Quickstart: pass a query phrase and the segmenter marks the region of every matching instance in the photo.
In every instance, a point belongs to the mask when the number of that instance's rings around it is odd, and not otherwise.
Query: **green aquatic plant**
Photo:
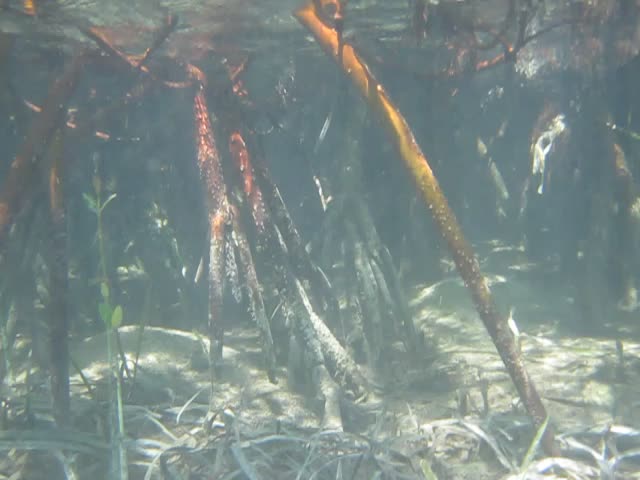
[[[520,468],[521,474],[527,471],[540,448],[541,443],[549,422],[549,417],[547,416],[542,423],[538,428],[526,453],[522,461]]]
[[[92,182],[94,190],[93,195],[85,193],[84,197],[88,207],[96,216],[97,225],[96,230],[96,238],[98,246],[99,268],[99,280],[101,300],[98,304],[98,312],[106,330],[107,361],[109,368],[109,390],[111,449],[112,454],[111,461],[112,474],[117,478],[124,480],[128,479],[127,464],[127,453],[123,443],[125,435],[121,370],[119,366],[118,356],[114,354],[113,344],[118,341],[117,331],[123,320],[123,310],[121,305],[114,305],[109,284],[103,217],[104,210],[109,203],[116,198],[116,193],[111,193],[103,202],[102,197],[102,182],[98,174],[95,174]],[[126,367],[126,359],[122,354],[122,359]],[[120,347],[120,354],[124,353]]]

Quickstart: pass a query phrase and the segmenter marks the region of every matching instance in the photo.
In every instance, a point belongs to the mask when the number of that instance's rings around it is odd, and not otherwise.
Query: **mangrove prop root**
[[[309,383],[314,389],[315,397],[322,409],[322,429],[343,430],[340,407],[341,390],[336,382],[349,383],[353,378],[353,372],[337,370],[342,366],[334,351],[327,344],[327,336],[322,337],[319,331],[324,325],[319,317],[314,312],[303,286],[290,270],[287,261],[287,252],[280,233],[267,212],[265,219],[267,230],[264,247],[272,254],[266,256],[274,262],[273,276],[271,282],[272,286],[277,290],[281,302],[278,310],[284,317],[290,341],[289,360],[289,374],[293,380],[300,371],[308,372]],[[361,384],[355,386],[354,391],[361,392]]]
[[[66,106],[75,89],[80,74],[88,55],[84,52],[75,56],[65,68],[64,72],[52,85],[40,113],[34,120],[23,143],[13,161],[0,191],[0,243],[1,245],[14,216],[18,213],[27,195],[32,192],[31,186],[40,161],[54,132],[63,120],[66,113]]]
[[[371,265],[375,272],[376,268],[381,271],[376,280],[381,289],[387,288],[389,299],[395,313],[394,317],[400,320],[402,332],[402,338],[408,351],[415,355],[420,350],[421,342],[409,310],[409,304],[400,285],[400,281],[389,251],[380,238],[369,210],[361,199],[356,197],[352,201],[355,214],[353,218],[357,223],[359,233],[366,243],[366,247],[371,256]]]
[[[249,242],[240,221],[240,213],[237,207],[232,206],[233,233],[240,260],[240,264],[242,268],[249,292],[248,300],[251,317],[258,327],[261,333],[268,375],[271,382],[275,382],[275,368],[276,360],[271,327],[265,311],[264,304]],[[265,219],[267,215],[262,197],[262,193],[254,181],[253,168],[249,151],[240,132],[234,130],[229,137],[229,152],[242,178],[243,191],[249,203],[252,218],[260,236],[265,234]]]
[[[311,375],[317,396],[321,399],[324,409],[322,424],[323,428],[342,431],[342,419],[340,411],[340,390],[334,378],[338,376],[344,383],[363,386],[363,379],[358,379],[359,375],[357,367],[330,332],[322,320],[314,312],[305,290],[298,279],[293,279],[294,287],[302,309],[295,324],[297,333],[305,346],[305,350],[311,363]],[[355,389],[356,396],[361,396],[363,392]],[[333,371],[333,377],[329,372]]]
[[[175,30],[178,21],[176,16],[169,14],[165,17],[165,23],[156,33],[151,45],[141,56],[131,56],[118,49],[101,28],[93,26],[80,29],[84,35],[95,43],[106,55],[106,59],[116,67],[133,74],[133,79],[138,77],[151,79],[169,88],[187,88],[197,83],[204,85],[202,72],[196,67],[190,64],[186,65],[187,79],[175,81],[163,79],[155,75],[153,71],[148,68],[147,64],[152,55]]]
[[[341,45],[335,31],[322,22],[311,2],[297,10],[294,15],[313,35],[324,51],[334,59],[362,94],[372,110],[376,112],[389,133],[400,156],[415,182],[432,217],[436,226],[445,240],[459,273],[470,292],[477,310],[502,359],[523,403],[537,428],[543,424],[547,416],[546,410],[536,389],[525,368],[523,360],[517,348],[514,336],[507,324],[506,318],[498,312],[485,279],[481,272],[474,252],[463,236],[461,229],[441,189],[425,156],[418,145],[406,121],[392,103],[382,85],[377,82],[366,65],[359,58],[352,46],[346,43]],[[542,441],[546,452],[551,454],[555,452],[553,430],[547,427]]]
[[[159,48],[176,29],[178,22],[178,16],[173,14],[169,13],[164,17],[164,23],[160,29],[156,33],[151,45],[148,47],[137,65],[138,69],[142,68],[150,58],[154,52],[158,50]]]
[[[345,341],[356,362],[361,363],[367,360],[365,345],[364,325],[365,323],[363,310],[360,302],[360,298],[356,289],[351,288],[346,290],[347,300],[347,306],[346,310],[348,313],[350,321],[350,326],[348,332],[345,325],[342,329]],[[354,285],[357,285],[357,279],[355,269],[350,269],[351,274],[350,278]]]
[[[50,231],[48,250],[49,265],[50,296],[49,341],[51,365],[51,383],[54,417],[58,425],[65,425],[69,418],[69,372],[68,331],[69,327],[68,318],[68,265],[66,223],[66,214],[64,201],[63,180],[63,130],[59,129],[52,141],[49,150],[51,165],[49,171],[49,185]]]
[[[284,235],[268,214],[266,218],[269,231],[265,238],[268,243],[265,247],[269,253],[267,257],[272,259],[275,263],[273,283],[283,301],[282,309],[290,320],[296,331],[296,336],[304,347],[305,353],[311,356],[311,370],[317,372],[315,368],[319,362],[327,369],[333,379],[346,389],[350,389],[358,398],[367,394],[367,383],[358,366],[338,341],[320,316],[316,313],[305,288],[289,264],[289,252],[284,239]]]
[[[240,215],[236,207],[232,206],[232,216],[234,236],[239,255],[240,264],[248,288],[248,300],[250,315],[258,327],[261,333],[263,348],[269,380],[275,384],[275,370],[276,364],[274,343],[269,321],[267,317],[250,246],[246,235],[240,221]]]
[[[275,382],[275,348],[270,323],[267,317],[250,246],[240,221],[239,213],[236,208],[232,216],[236,243],[240,257],[240,264],[243,270],[249,292],[249,305],[251,316],[261,331],[263,344],[267,365],[267,369],[270,381]],[[258,236],[263,237],[266,233],[265,221],[267,217],[267,211],[263,200],[262,193],[254,178],[254,170],[249,151],[242,135],[239,131],[233,131],[229,139],[229,150],[235,165],[241,176],[243,189]]]
[[[363,243],[358,236],[355,225],[347,220],[346,229],[349,261],[355,274],[355,283],[360,301],[360,305],[364,314],[362,318],[364,322],[363,329],[368,346],[369,360],[372,366],[380,366],[382,362],[383,349],[386,344],[379,304],[377,283],[370,265],[370,259]]]
[[[320,345],[325,363],[332,374],[344,385],[351,389],[357,397],[363,396],[366,392],[366,381],[362,375],[358,367],[353,360],[328,328],[325,323],[315,312],[303,287],[297,277],[294,281],[296,290],[306,313],[297,322],[304,322],[301,327],[305,337],[312,336],[317,339]]]
[[[262,193],[255,181],[254,170],[248,148],[241,133],[237,131],[231,133],[229,140],[229,150],[234,163],[242,178],[243,191],[248,202],[253,220],[259,235],[265,234],[265,224],[266,208],[262,197]]]
[[[295,309],[295,325],[298,332],[298,336],[307,349],[313,350],[313,344],[310,339],[317,341],[322,355],[322,361],[331,375],[341,386],[352,391],[357,398],[365,396],[368,391],[367,382],[356,363],[333,334],[324,321],[316,312],[307,293],[300,280],[293,271],[280,271],[281,277],[278,282],[284,286],[279,289],[295,297],[291,304],[298,303],[301,308]],[[276,226],[277,233],[274,240],[280,242],[279,249],[279,255],[283,257],[282,262],[286,262],[287,246],[283,242],[283,235]]]
[[[309,282],[312,287],[312,291],[317,293],[321,298],[321,302],[325,305],[324,311],[331,316],[333,322],[339,322],[341,313],[338,302],[328,278],[312,260],[305,247],[301,236],[296,227],[277,186],[271,177],[263,160],[259,159],[255,164],[256,177],[263,193],[263,198],[270,211],[286,245],[291,266],[296,275]]]
[[[205,190],[209,227],[209,331],[210,349],[209,353],[212,381],[215,377],[215,370],[222,364],[222,353],[224,332],[222,322],[223,294],[223,286],[225,259],[226,230],[230,221],[229,206],[220,158],[215,141],[203,88],[198,88],[194,100],[194,115],[196,127],[197,156],[199,168]]]

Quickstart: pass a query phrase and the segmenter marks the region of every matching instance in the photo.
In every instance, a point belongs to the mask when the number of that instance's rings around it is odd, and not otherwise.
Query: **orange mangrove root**
[[[1,244],[14,216],[18,213],[27,195],[32,191],[31,186],[46,149],[55,131],[64,120],[66,113],[66,106],[75,89],[80,74],[88,56],[83,53],[74,57],[66,67],[61,77],[54,82],[42,107],[42,111],[34,120],[26,136],[25,140],[13,161],[0,191],[0,244]]]
[[[139,69],[143,67],[154,52],[158,50],[159,48],[176,29],[178,21],[178,17],[169,13],[165,16],[164,23],[155,35],[151,45],[148,47],[137,65]]]
[[[159,82],[169,88],[184,88],[192,86],[195,74],[196,68],[190,65],[186,67],[189,79],[184,81],[176,81],[166,80],[159,78],[148,68],[147,64],[150,58],[160,47],[175,30],[178,20],[177,16],[169,14],[165,18],[165,22],[161,28],[157,31],[151,44],[142,55],[128,55],[117,47],[102,28],[95,26],[80,29],[84,35],[95,43],[103,52],[107,54],[106,58],[116,67],[132,73],[147,77]]]
[[[358,89],[390,134],[396,149],[418,188],[437,228],[445,240],[459,273],[470,292],[477,310],[500,355],[523,403],[538,429],[547,419],[546,410],[536,389],[526,370],[512,333],[508,326],[506,317],[498,312],[487,284],[471,246],[467,242],[453,213],[425,156],[418,145],[406,121],[393,104],[382,85],[378,83],[365,63],[361,61],[353,47],[345,42],[341,42],[335,30],[323,22],[312,1],[296,11],[294,15],[313,35],[325,52],[334,59]],[[545,431],[542,443],[547,453],[555,453],[553,430],[549,426]]]
[[[276,360],[274,343],[270,325],[266,312],[253,257],[247,236],[240,221],[240,215],[237,208],[233,208],[232,212],[233,229],[240,260],[239,264],[243,272],[249,292],[249,311],[261,332],[262,339],[269,378],[271,382],[275,383],[275,370]],[[266,235],[265,220],[267,215],[261,191],[254,178],[254,171],[250,154],[241,132],[234,131],[230,134],[229,143],[229,150],[236,167],[242,178],[243,189],[258,235]]]
[[[264,234],[265,230],[265,224],[266,208],[263,201],[261,190],[255,182],[255,174],[250,155],[244,140],[240,132],[235,131],[230,135],[229,142],[229,150],[239,172],[242,177],[243,189],[250,206],[253,219],[256,226],[260,234]]]
[[[216,145],[206,100],[203,88],[199,86],[194,99],[194,116],[196,127],[196,141],[198,165],[203,182],[206,196],[209,227],[209,332],[210,347],[209,354],[212,382],[215,378],[215,371],[222,365],[222,353],[224,332],[222,322],[223,300],[223,283],[225,268],[225,235],[227,227],[230,223],[230,211],[219,153]]]

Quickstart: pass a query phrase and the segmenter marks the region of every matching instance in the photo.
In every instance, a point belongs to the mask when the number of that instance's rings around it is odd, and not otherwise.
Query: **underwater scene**
[[[640,480],[640,0],[0,0],[0,480],[463,480]]]

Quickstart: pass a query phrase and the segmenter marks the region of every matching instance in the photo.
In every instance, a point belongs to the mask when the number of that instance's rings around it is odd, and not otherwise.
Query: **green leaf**
[[[421,459],[419,462],[420,467],[422,471],[423,475],[426,480],[438,480],[437,476],[436,476],[431,467],[430,462],[425,459]]]
[[[107,283],[107,282],[102,281],[100,285],[100,291],[103,299],[106,301],[108,300],[110,296],[109,287]]]
[[[121,306],[117,305],[113,311],[112,313],[111,320],[111,328],[116,329],[121,325],[123,318],[123,310]]]
[[[92,211],[97,214],[98,211],[96,199],[94,197],[87,193],[83,193],[83,197],[88,208]]]
[[[113,310],[109,304],[105,302],[101,302],[98,306],[99,313],[102,321],[104,322],[106,326],[110,326],[111,319],[113,314]]]
[[[521,472],[526,471],[533,460],[538,450],[540,443],[547,428],[549,421],[549,417],[548,415],[538,429],[525,455],[521,465]]]
[[[102,205],[101,204],[100,211],[102,212],[111,201],[117,197],[118,196],[114,193],[108,197]]]

